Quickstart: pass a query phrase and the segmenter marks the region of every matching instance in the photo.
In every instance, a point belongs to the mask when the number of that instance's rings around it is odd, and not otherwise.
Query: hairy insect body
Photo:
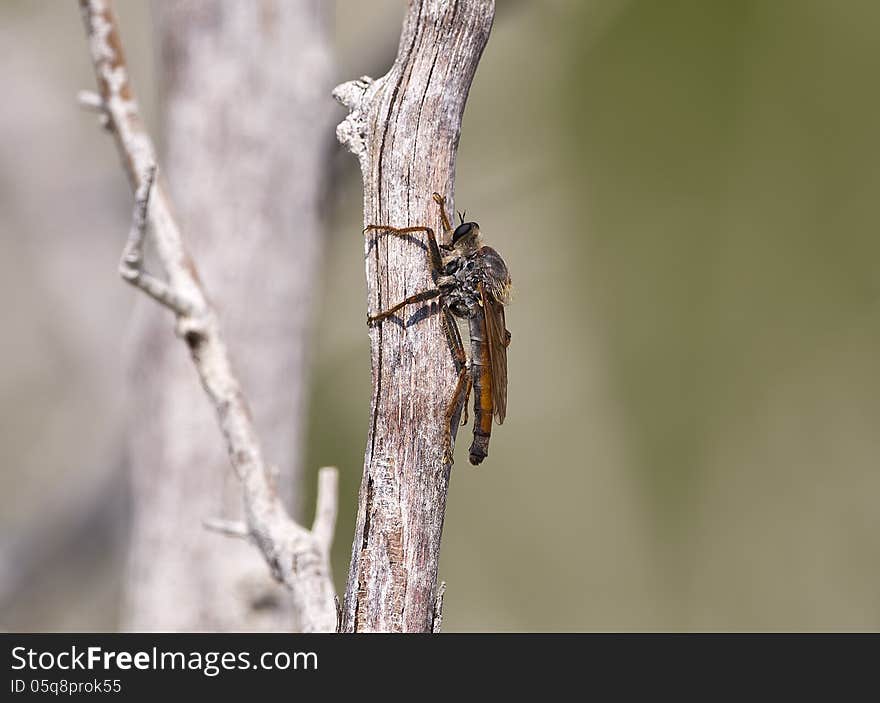
[[[455,255],[444,258],[443,275],[437,277],[437,286],[441,293],[451,312],[459,318],[470,319],[479,313],[481,305],[481,298],[477,285],[480,280],[480,273],[476,252],[466,256]]]
[[[487,343],[485,313],[480,285],[491,285],[494,272],[486,269],[491,258],[485,255],[491,252],[500,264],[506,278],[506,267],[498,255],[488,247],[480,247],[465,254],[443,257],[443,275],[438,277],[437,284],[444,301],[455,316],[467,320],[471,350],[470,357],[470,373],[474,391],[474,417],[473,440],[469,453],[471,463],[478,464],[487,456],[493,416],[492,380],[489,351]]]
[[[439,296],[446,314],[467,320],[471,350],[469,357],[465,354],[455,322],[450,316],[443,324],[459,375],[455,395],[447,411],[447,422],[451,421],[458,409],[465,405],[471,388],[474,394],[474,416],[473,439],[469,454],[469,461],[476,466],[487,456],[493,418],[500,424],[505,420],[507,396],[507,348],[510,342],[510,334],[506,329],[504,307],[509,302],[510,278],[506,264],[495,250],[482,244],[479,226],[473,222],[463,222],[453,230],[446,215],[443,198],[435,193],[433,198],[439,205],[447,244],[438,244],[432,229],[424,226],[399,228],[382,225],[370,225],[364,231],[381,230],[401,235],[419,231],[426,233],[435,289],[417,293],[384,311],[367,317],[370,324],[385,319],[406,305],[426,301]]]

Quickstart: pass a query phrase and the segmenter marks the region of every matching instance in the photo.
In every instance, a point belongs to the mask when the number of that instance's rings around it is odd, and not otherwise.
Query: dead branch
[[[452,397],[457,376],[434,302],[409,306],[370,330],[373,389],[370,424],[349,575],[342,616],[342,631],[431,631],[434,623],[439,627],[442,594],[435,594],[440,544],[454,441],[459,417],[452,418],[452,427],[444,428],[446,407]],[[360,160],[364,186],[364,225],[379,224],[400,227],[426,225],[442,232],[431,192],[443,193],[452,206],[456,150],[468,91],[494,19],[493,0],[411,0],[404,23],[397,59],[388,74],[376,80],[366,77],[337,86],[333,95],[351,111],[338,127],[337,136]],[[378,311],[432,286],[425,243],[417,238],[384,237],[371,233],[365,241],[368,311]]]
[[[298,621],[304,631],[335,631],[337,620],[328,553],[335,523],[336,469],[322,468],[319,480],[318,510],[312,531],[292,521],[282,505],[271,466],[265,461],[244,394],[232,369],[217,317],[207,298],[195,266],[185,248],[166,186],[156,172],[155,148],[139,116],[122,49],[116,18],[109,0],[80,0],[99,89],[98,95],[87,94],[80,100],[88,107],[99,110],[102,124],[112,133],[136,199],[132,229],[119,267],[124,278],[175,313],[179,337],[186,343],[206,394],[214,407],[232,465],[243,489],[246,534],[259,548],[275,577],[291,590]],[[165,280],[144,271],[142,251],[148,223],[152,225],[152,235]]]

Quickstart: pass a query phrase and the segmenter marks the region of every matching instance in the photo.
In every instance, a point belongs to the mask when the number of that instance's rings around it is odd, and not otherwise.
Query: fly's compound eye
[[[467,235],[471,232],[473,228],[476,223],[468,222],[460,225],[456,228],[453,234],[452,241],[455,242]]]

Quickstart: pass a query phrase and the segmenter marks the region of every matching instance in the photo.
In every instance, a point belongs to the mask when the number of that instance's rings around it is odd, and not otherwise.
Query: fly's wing
[[[487,289],[485,285],[480,285],[483,307],[486,324],[486,342],[489,352],[489,358],[491,374],[491,387],[495,418],[499,425],[503,423],[506,415],[507,393],[507,347],[510,342],[510,333],[506,330],[504,308],[503,304],[497,301]]]
[[[511,334],[506,330],[504,306],[509,301],[510,287],[510,277],[506,266],[500,255],[491,247],[483,247],[478,251],[481,256],[482,281],[480,288],[483,309],[486,322],[486,340],[489,351],[494,412],[498,424],[502,424],[506,415],[507,393],[507,348],[510,344]]]
[[[492,404],[495,410],[495,417],[499,425],[504,422],[504,418],[507,414],[507,347],[510,343],[510,333],[504,325],[504,306],[492,297],[483,284],[480,288],[483,300],[483,314],[486,319],[486,345],[489,349],[489,365],[492,375]]]
[[[506,264],[496,250],[487,246],[482,246],[478,252],[480,262],[481,278],[494,300],[502,305],[508,304],[510,298],[511,280]]]

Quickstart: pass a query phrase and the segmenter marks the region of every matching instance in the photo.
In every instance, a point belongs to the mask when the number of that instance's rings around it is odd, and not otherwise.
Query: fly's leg
[[[460,426],[466,426],[468,422],[468,405],[473,383],[473,379],[468,368],[467,383],[463,405],[463,418]]]
[[[435,192],[434,192],[432,197],[439,207],[441,220],[444,232],[449,232],[452,228],[452,227],[445,208],[445,197]]]
[[[468,423],[468,413],[467,402],[471,393],[472,381],[468,359],[460,335],[458,327],[449,309],[444,306],[441,316],[441,323],[448,342],[456,370],[459,374],[459,380],[452,400],[453,410],[449,416],[454,415],[454,406],[461,391],[462,378],[466,378],[464,403],[462,407],[462,416],[461,427]]]
[[[470,391],[471,383],[470,373],[468,367],[464,366],[460,371],[454,392],[444,414],[444,462],[452,464],[453,460],[453,452],[452,429],[454,418],[459,409],[463,407],[463,412],[466,416],[467,411],[466,406]],[[462,395],[464,395],[464,405],[462,405]]]
[[[463,346],[458,328],[448,308],[444,305],[441,311],[441,323],[448,342],[458,376],[456,386],[444,415],[444,442],[445,452],[444,461],[452,464],[452,427],[454,418],[460,407],[463,414],[462,426],[467,424],[467,404],[472,384],[468,360]]]
[[[418,226],[399,228],[386,225],[369,225],[363,229],[365,234],[370,231],[383,232],[387,232],[398,236],[402,236],[416,232],[423,232],[427,235],[428,241],[428,253],[433,271],[438,272],[442,269],[442,259],[435,234],[432,228],[423,226]]]
[[[451,427],[453,417],[461,406],[462,418],[460,424],[462,427],[467,425],[469,419],[468,414],[468,403],[473,383],[469,366],[465,365],[460,371],[455,390],[445,415],[445,420],[448,426]],[[464,399],[460,400],[463,393]]]
[[[425,301],[432,299],[440,295],[440,291],[436,289],[431,289],[411,296],[390,308],[375,315],[368,315],[366,324],[371,325],[392,315],[399,310],[407,305]]]
[[[426,226],[413,226],[400,228],[388,225],[370,224],[363,229],[364,234],[371,232],[386,232],[398,236],[402,236],[418,232],[424,232],[428,240],[428,253],[433,274],[441,274],[443,266],[442,257],[434,230]],[[439,207],[441,220],[444,232],[448,233],[452,228],[445,207],[445,198],[435,192],[432,197]]]

